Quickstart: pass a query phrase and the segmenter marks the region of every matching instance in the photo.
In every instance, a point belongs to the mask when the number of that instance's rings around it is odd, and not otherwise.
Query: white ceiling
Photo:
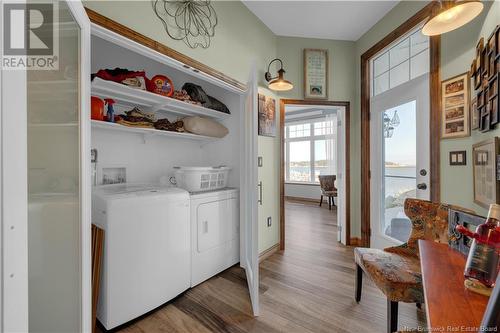
[[[399,1],[327,1],[279,1],[269,0],[265,1],[243,0],[247,8],[251,11],[276,35],[285,36],[356,41],[396,5]]]

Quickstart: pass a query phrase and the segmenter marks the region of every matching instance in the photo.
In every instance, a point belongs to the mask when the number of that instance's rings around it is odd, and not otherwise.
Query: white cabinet
[[[234,189],[225,190],[191,195],[191,243],[192,249],[191,282],[191,286],[194,286],[235,264],[239,261],[239,226],[238,191]]]

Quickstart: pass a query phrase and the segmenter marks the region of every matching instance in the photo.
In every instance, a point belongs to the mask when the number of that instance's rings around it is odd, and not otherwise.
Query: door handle
[[[262,205],[262,201],[263,195],[262,189],[263,185],[261,180],[258,184],[259,190],[259,197],[258,202],[261,206]]]
[[[427,184],[425,183],[419,183],[421,184],[417,184],[417,189],[422,190],[426,190],[427,188]]]

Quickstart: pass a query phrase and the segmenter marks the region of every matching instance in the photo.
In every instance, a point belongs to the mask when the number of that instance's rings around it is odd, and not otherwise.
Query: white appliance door
[[[371,156],[370,160],[371,176],[370,180],[371,188],[371,216],[370,220],[371,228],[371,247],[382,248],[400,244],[408,239],[411,228],[411,223],[404,213],[404,199],[409,198],[416,198],[429,200],[430,194],[429,168],[430,164],[429,112],[430,108],[429,91],[429,76],[426,74],[376,96],[371,99],[370,124],[370,134]]]
[[[245,99],[244,112],[242,119],[243,123],[242,125],[243,133],[242,148],[241,179],[243,183],[241,194],[240,229],[240,265],[245,269],[254,316],[259,315],[259,273],[258,250],[258,191],[257,148],[257,117],[257,88],[256,71],[254,66],[252,66]]]

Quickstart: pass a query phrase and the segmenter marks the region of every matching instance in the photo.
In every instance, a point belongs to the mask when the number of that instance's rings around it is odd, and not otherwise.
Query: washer
[[[226,188],[213,191],[190,193],[191,207],[191,288],[200,283],[239,262],[239,193],[238,189],[230,188]]]
[[[190,251],[189,194],[186,190],[149,185],[129,185],[121,184],[95,187],[92,198],[92,222],[105,230],[103,261],[97,317],[105,328],[109,330],[140,316],[170,300],[190,287]]]

